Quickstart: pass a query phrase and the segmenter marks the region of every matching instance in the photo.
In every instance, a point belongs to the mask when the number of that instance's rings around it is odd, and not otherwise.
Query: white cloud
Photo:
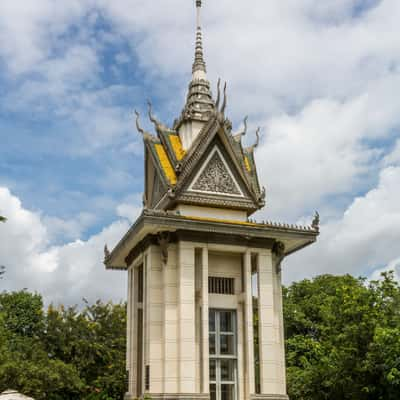
[[[343,102],[329,99],[314,100],[296,115],[283,115],[272,118],[267,122],[267,135],[256,155],[262,182],[267,187],[270,197],[267,212],[273,215],[286,215],[290,218],[298,218],[304,210],[316,208],[327,203],[327,196],[337,196],[363,190],[375,182],[378,171],[379,161],[385,149],[379,145],[371,146],[369,142],[377,139],[382,142],[391,138],[394,129],[398,129],[400,125],[400,107],[393,97],[393,87],[400,87],[400,76],[371,83],[369,90],[359,96]]]
[[[134,223],[139,216],[143,208],[137,205],[141,203],[139,201],[135,204],[129,203],[125,203],[118,206],[117,209],[117,215],[122,218],[126,219],[132,223]]]
[[[53,49],[62,38],[60,37],[66,33],[72,24],[84,16],[91,2],[84,0],[71,0],[64,2],[62,6],[51,0],[26,0],[23,5],[19,2],[11,0],[5,0],[0,3],[0,44],[0,53],[7,61],[7,65],[12,73],[21,73],[30,72],[35,65],[49,58]]]
[[[106,300],[111,299],[118,301],[125,298],[125,274],[106,271],[102,262],[104,244],[108,244],[111,249],[129,228],[129,223],[124,219],[115,222],[98,233],[92,236],[86,241],[78,240],[58,246],[51,246],[52,236],[46,225],[49,221],[42,217],[37,213],[25,209],[18,198],[10,193],[7,188],[0,187],[0,199],[1,211],[8,219],[7,223],[0,226],[0,263],[7,268],[4,278],[1,282],[1,289],[18,290],[25,288],[35,290],[44,295],[46,302],[64,302],[68,304],[79,303],[84,296],[91,302],[101,298]]]
[[[253,0],[250,8],[246,2],[204,1],[205,51],[210,76],[215,83],[218,74],[229,82],[228,112],[236,123],[246,114],[250,114],[253,132],[256,122],[266,127],[267,133],[257,154],[262,181],[268,190],[268,204],[264,214],[282,219],[298,219],[318,208],[326,219],[319,243],[290,259],[287,275],[294,279],[322,272],[365,274],[395,262],[399,255],[396,240],[399,236],[398,205],[400,142],[387,154],[388,142],[393,141],[400,124],[400,107],[397,97],[400,87],[400,42],[398,38],[399,0],[347,0]],[[131,44],[133,54],[116,54],[116,64],[135,60],[145,83],[156,85],[161,99],[166,99],[162,114],[179,109],[183,102],[193,54],[194,1],[168,0],[156,3],[140,0],[71,0],[60,6],[50,0],[32,0],[24,2],[24,7],[12,0],[2,0],[0,4],[0,56],[10,79],[17,87],[1,101],[20,112],[39,113],[55,112],[57,118],[68,118],[79,128],[71,138],[77,153],[89,153],[116,142],[117,137],[134,137],[131,115],[116,99],[128,95],[128,91],[137,90],[138,104],[147,96],[136,88],[125,88],[121,85],[107,86],[102,80],[103,59],[98,55],[102,48],[121,38]],[[76,241],[51,248],[50,241],[60,233],[76,239],[87,225],[82,221],[51,220],[24,209],[16,197],[3,192],[3,198],[14,221],[0,227],[1,236],[7,229],[12,245],[0,244],[1,255],[14,269],[15,285],[31,281],[50,295],[72,298],[90,293],[109,296],[113,289],[104,287],[111,277],[105,274],[97,260],[105,239],[116,241],[124,232],[126,223],[117,223],[86,241]],[[118,206],[118,215],[133,221],[139,209],[128,202]],[[98,37],[93,36],[99,13],[111,25],[112,31]],[[104,183],[124,184],[125,177],[112,170]],[[137,142],[132,140],[124,149],[137,155]],[[42,280],[36,281],[33,271],[41,271]],[[73,41],[69,35],[71,27],[78,31]]]
[[[400,283],[400,257],[390,262],[386,267],[375,270],[370,276],[369,279],[372,280],[377,280],[381,279],[381,274],[387,272],[394,272],[394,276]]]
[[[353,202],[344,213],[342,218],[328,221],[322,224],[320,237],[318,243],[288,259],[285,274],[285,281],[291,281],[321,273],[368,275],[370,271],[376,270],[379,272],[382,268],[400,257],[400,248],[399,244],[400,232],[400,167],[388,167],[381,172],[378,185],[363,196],[355,198]]]

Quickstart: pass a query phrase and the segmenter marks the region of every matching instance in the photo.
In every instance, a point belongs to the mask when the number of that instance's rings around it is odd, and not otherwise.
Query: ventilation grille
[[[209,277],[208,279],[208,283],[209,293],[227,295],[234,295],[235,291],[234,284],[234,278]]]

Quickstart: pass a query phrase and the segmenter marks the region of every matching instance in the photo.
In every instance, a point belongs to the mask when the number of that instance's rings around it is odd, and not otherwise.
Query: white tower
[[[231,122],[225,117],[226,86],[221,96],[219,85],[217,100],[212,97],[204,60],[200,19],[201,0],[197,0],[197,26],[195,59],[186,104],[180,117],[170,129],[156,119],[149,103],[149,116],[155,127],[156,136],[140,128],[138,113],[136,126],[143,136],[145,152],[145,184],[144,211],[111,253],[106,252],[105,266],[109,269],[128,270],[128,333],[127,368],[129,372],[129,390],[125,398],[131,400],[148,395],[153,399],[174,400],[243,400],[256,399],[287,400],[286,390],[281,281],[281,264],[284,257],[316,241],[319,231],[318,217],[310,227],[296,227],[282,224],[250,222],[249,216],[265,205],[265,190],[260,188],[254,156],[259,139],[258,133],[255,145],[245,148],[240,141],[247,130],[247,119],[243,130],[234,135]]]

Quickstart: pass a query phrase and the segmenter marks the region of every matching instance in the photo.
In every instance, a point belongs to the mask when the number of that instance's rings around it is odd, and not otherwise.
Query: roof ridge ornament
[[[140,125],[140,114],[135,108],[134,112],[136,116],[136,125],[137,131],[141,134],[142,134],[144,140],[149,140],[155,142],[157,141],[156,137],[145,131]]]
[[[153,113],[153,109],[152,104],[150,100],[147,100],[148,108],[148,115],[150,120],[154,125],[157,131],[168,131],[169,129],[167,126],[162,123],[155,117]]]
[[[243,121],[244,126],[243,130],[242,130],[237,133],[233,135],[234,140],[239,143],[241,142],[242,137],[246,135],[247,133],[248,124],[247,126],[248,116],[246,116]]]
[[[258,127],[256,131],[256,142],[251,146],[245,149],[248,152],[254,152],[255,149],[259,146],[260,140],[260,135],[261,127]]]

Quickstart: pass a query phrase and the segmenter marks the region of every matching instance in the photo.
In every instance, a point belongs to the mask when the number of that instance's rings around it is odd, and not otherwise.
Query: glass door
[[[237,353],[236,338],[237,334],[236,323],[236,311],[210,309],[209,314],[209,346],[210,368],[210,390],[211,400],[237,400]]]

